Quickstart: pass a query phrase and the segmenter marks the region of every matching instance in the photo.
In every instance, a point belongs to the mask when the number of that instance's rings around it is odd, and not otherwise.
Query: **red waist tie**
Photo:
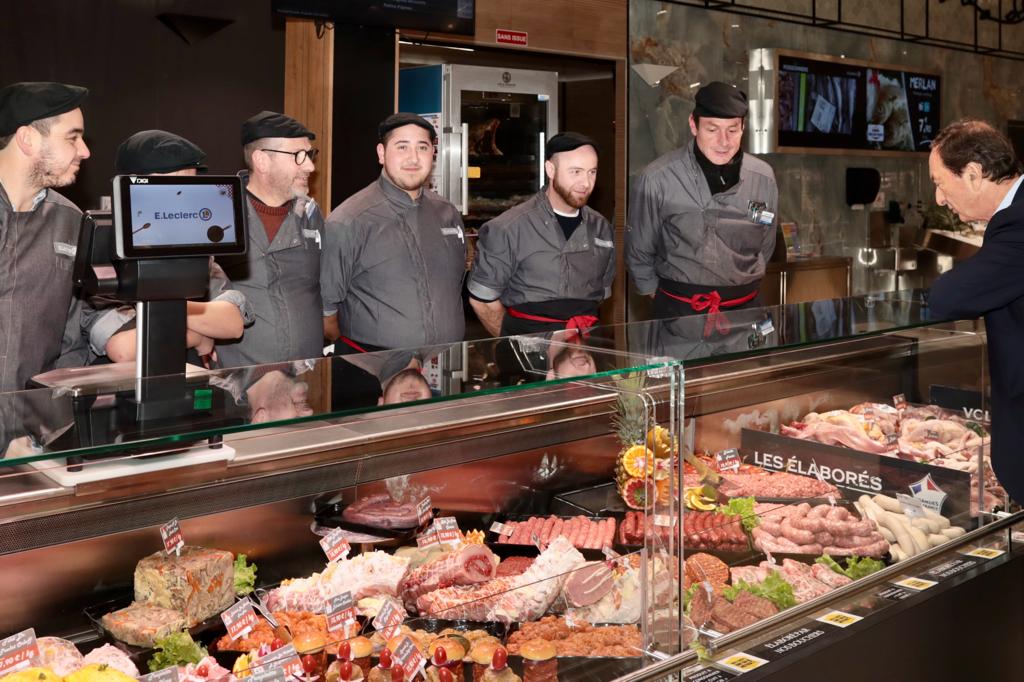
[[[354,341],[344,335],[340,335],[338,340],[344,343],[360,353],[367,353],[368,351]]]
[[[720,314],[722,307],[728,308],[741,305],[754,299],[760,293],[756,289],[742,297],[723,301],[719,293],[714,290],[707,294],[703,293],[696,294],[691,297],[677,296],[660,287],[661,292],[670,298],[688,304],[696,312],[708,311],[704,331],[705,338],[709,335],[713,326],[721,335],[729,332],[731,328],[725,316]]]
[[[511,317],[538,322],[564,324],[566,329],[584,337],[588,334],[590,328],[596,325],[599,321],[598,317],[591,315],[576,315],[566,319],[559,319],[525,313],[512,308],[507,308],[506,311]],[[576,337],[571,333],[566,340],[569,341]]]

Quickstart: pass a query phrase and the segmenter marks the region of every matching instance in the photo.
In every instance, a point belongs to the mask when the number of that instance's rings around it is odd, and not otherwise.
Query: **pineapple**
[[[613,421],[621,446],[616,460],[615,473],[616,484],[620,495],[629,508],[642,509],[649,507],[653,501],[647,499],[644,478],[654,472],[654,454],[646,445],[647,437],[645,404],[639,393],[643,386],[643,374],[635,374],[622,380],[624,391],[618,395]]]

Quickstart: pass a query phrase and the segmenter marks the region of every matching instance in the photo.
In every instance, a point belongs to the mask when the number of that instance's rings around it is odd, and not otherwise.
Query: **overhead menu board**
[[[868,153],[928,152],[934,136],[941,127],[941,77],[936,74],[836,57],[798,53],[781,50],[754,50],[751,55],[750,88],[752,101],[750,146],[753,153],[858,150]]]

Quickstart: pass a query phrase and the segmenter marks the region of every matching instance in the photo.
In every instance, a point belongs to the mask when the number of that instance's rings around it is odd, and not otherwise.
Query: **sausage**
[[[513,534],[509,536],[507,542],[514,544],[524,544],[523,534],[525,530],[526,522],[522,521],[509,523],[513,526]]]
[[[565,523],[564,519],[557,518],[553,524],[550,534],[550,537],[552,540],[562,535],[562,531]]]
[[[781,522],[777,521],[763,519],[759,525],[755,530],[758,529],[762,530],[773,536],[777,537],[782,535]]]
[[[835,538],[834,546],[849,548],[857,548],[875,543],[881,536],[876,539],[869,536],[845,536]]]
[[[797,545],[806,545],[814,543],[814,533],[804,530],[798,529],[792,526],[791,520],[788,518],[781,523],[782,532],[783,536]]]
[[[605,520],[605,529],[602,542],[602,547],[611,546],[614,541],[616,522],[614,516]]]
[[[592,520],[586,521],[587,527],[587,534],[584,543],[584,547],[587,548],[592,549],[597,547],[598,523]]]
[[[831,507],[826,514],[826,521],[844,521],[848,519],[850,513],[844,507]]]
[[[582,547],[583,540],[585,539],[585,525],[586,520],[585,517],[577,516],[573,520],[573,530],[571,539],[572,543],[575,547]]]
[[[814,542],[821,545],[826,546],[834,544],[834,536],[827,532],[820,532],[814,533]]]
[[[830,507],[823,505],[818,505],[812,508],[808,514],[808,517],[814,519],[823,519],[828,512]]]
[[[555,517],[551,516],[544,520],[541,530],[540,537],[542,543],[547,543],[550,539],[551,532],[553,527]]]
[[[818,516],[807,515],[807,516],[795,518],[790,517],[790,522],[792,526],[800,530],[804,530],[816,533],[825,531],[825,520]]]

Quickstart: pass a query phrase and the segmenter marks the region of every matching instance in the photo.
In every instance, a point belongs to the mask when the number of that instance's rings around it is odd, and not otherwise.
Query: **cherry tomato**
[[[347,682],[347,681],[351,680],[353,671],[352,662],[347,660],[345,660],[340,664],[339,669],[339,679]]]
[[[440,668],[438,674],[439,682],[453,682],[453,677],[451,671],[447,668]]]
[[[342,641],[338,646],[337,658],[343,661],[347,660],[351,660],[351,647],[350,642],[346,641]]]
[[[437,647],[434,652],[433,661],[434,665],[439,666],[445,664],[447,660],[446,651],[443,647]]]
[[[209,667],[207,663],[203,663],[196,668],[195,673],[200,676],[205,678],[209,676]]]
[[[392,682],[404,682],[404,670],[399,666],[395,666],[391,668],[391,676]]]
[[[502,647],[499,647],[495,649],[492,659],[492,668],[496,671],[502,670],[506,667],[508,654],[506,649]]]
[[[282,639],[275,637],[272,641],[270,645],[271,651],[277,650],[285,645],[285,643]]]
[[[383,669],[390,669],[392,665],[392,654],[390,650],[385,647],[380,653],[379,666]]]

